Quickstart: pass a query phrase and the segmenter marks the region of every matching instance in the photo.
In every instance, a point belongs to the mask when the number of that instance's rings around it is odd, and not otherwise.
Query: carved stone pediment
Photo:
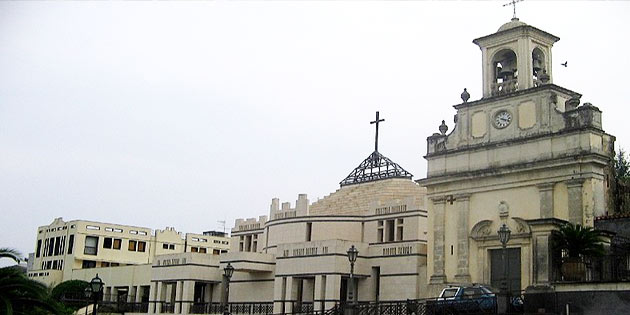
[[[474,226],[471,231],[470,235],[473,240],[480,240],[488,237],[492,235],[493,234],[491,228],[493,220],[483,220],[474,225]]]
[[[529,225],[526,220],[518,217],[514,217],[512,218],[516,223],[516,229],[513,233],[520,234],[531,234],[531,229]]]

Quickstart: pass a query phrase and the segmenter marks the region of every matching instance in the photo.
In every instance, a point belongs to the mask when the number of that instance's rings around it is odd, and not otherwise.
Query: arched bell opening
[[[533,86],[538,86],[544,84],[548,82],[550,78],[546,71],[546,67],[545,56],[542,50],[537,47],[532,52],[532,74]]]
[[[517,77],[518,79],[517,57],[513,50],[507,49],[502,49],[493,56],[492,62],[494,69],[494,79],[492,85],[492,95],[500,95],[512,92],[518,90]]]

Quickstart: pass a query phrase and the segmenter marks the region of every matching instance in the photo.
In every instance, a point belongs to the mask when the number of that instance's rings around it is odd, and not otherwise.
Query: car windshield
[[[445,289],[442,294],[443,299],[444,298],[448,298],[456,296],[456,294],[458,289],[454,288],[455,289]]]

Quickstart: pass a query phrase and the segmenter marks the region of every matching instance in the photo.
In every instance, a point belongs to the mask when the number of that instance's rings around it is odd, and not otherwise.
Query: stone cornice
[[[525,95],[532,94],[542,91],[551,90],[558,92],[563,93],[579,98],[581,98],[581,94],[576,92],[554,84],[549,84],[541,85],[537,87],[528,88],[528,89],[514,91],[514,92],[496,96],[483,98],[478,100],[459,104],[453,105],[454,108],[458,110],[464,108],[469,108],[479,106],[485,104],[499,101]]]
[[[511,145],[533,141],[541,139],[555,137],[561,135],[566,135],[588,131],[592,132],[599,135],[607,135],[604,130],[593,127],[585,126],[585,127],[566,129],[561,130],[557,132],[546,132],[524,137],[505,140],[487,143],[483,143],[463,146],[455,149],[450,149],[425,155],[424,158],[428,160],[432,158],[438,157],[446,155],[451,155],[468,151],[478,151],[491,149]],[[614,139],[614,135],[610,137]]]
[[[484,177],[497,176],[507,174],[516,173],[554,167],[561,167],[578,163],[584,164],[593,163],[599,164],[606,167],[610,158],[600,154],[591,153],[589,154],[579,154],[571,156],[566,156],[559,158],[553,158],[527,163],[520,163],[508,165],[500,167],[489,167],[484,169],[456,172],[439,175],[435,175],[415,181],[420,185],[427,186],[446,183],[455,181],[459,181],[463,179],[478,179]],[[589,159],[576,162],[576,157],[586,158],[591,157]]]

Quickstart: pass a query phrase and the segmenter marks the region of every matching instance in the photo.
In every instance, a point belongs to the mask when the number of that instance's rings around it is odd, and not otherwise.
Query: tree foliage
[[[574,258],[585,256],[595,257],[604,255],[605,251],[604,250],[602,234],[601,232],[590,227],[585,227],[579,224],[575,225],[568,223],[560,228],[557,235],[555,245],[556,249],[565,250],[568,252],[568,256]]]
[[[52,289],[51,294],[51,298],[63,304],[67,308],[71,310],[77,310],[91,303],[89,301],[84,299],[85,290],[89,287],[90,283],[85,281],[79,280],[69,280],[60,283]]]
[[[630,162],[626,156],[626,152],[621,148],[615,156],[614,162],[615,178],[620,181],[629,182],[630,180]]]
[[[19,268],[11,267],[0,268],[0,314],[14,315],[29,314],[67,314],[67,310],[60,304],[50,298],[47,287],[36,281],[29,279]]]
[[[8,258],[13,260],[17,263],[18,263],[22,260],[22,256],[20,252],[14,249],[8,248],[0,248],[0,258]]]

